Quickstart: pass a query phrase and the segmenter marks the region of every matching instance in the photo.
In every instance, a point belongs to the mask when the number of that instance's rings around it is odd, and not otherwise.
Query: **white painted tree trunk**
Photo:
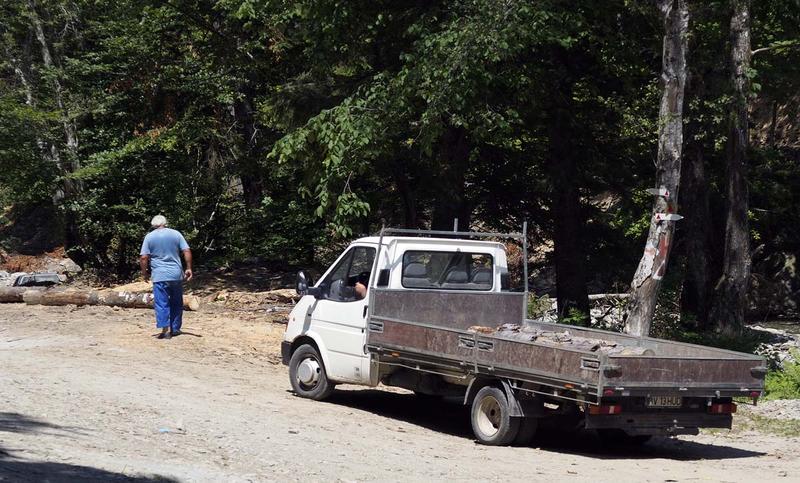
[[[644,252],[633,278],[631,289],[630,311],[626,324],[626,332],[644,337],[649,333],[660,284],[665,272],[675,229],[675,221],[659,221],[656,215],[672,213],[676,207],[680,175],[683,140],[683,105],[686,75],[686,61],[689,14],[686,0],[658,0],[658,6],[663,16],[664,28],[662,75],[663,89],[659,113],[659,134],[657,164],[656,186],[665,192],[668,196],[657,196],[653,208],[653,213]]]

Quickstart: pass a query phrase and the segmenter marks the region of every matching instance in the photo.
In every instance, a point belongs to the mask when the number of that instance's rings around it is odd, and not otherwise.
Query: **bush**
[[[777,370],[771,371],[766,375],[764,399],[800,399],[800,362],[785,362],[783,370]],[[799,354],[795,352],[794,356],[797,361],[798,359]]]

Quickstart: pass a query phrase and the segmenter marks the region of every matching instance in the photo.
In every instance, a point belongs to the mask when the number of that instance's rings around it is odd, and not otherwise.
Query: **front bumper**
[[[291,346],[292,346],[291,342],[286,341],[282,341],[281,346],[281,358],[283,364],[288,366],[291,356]]]

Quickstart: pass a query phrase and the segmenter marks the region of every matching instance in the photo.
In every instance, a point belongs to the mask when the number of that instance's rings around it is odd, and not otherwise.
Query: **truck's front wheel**
[[[316,400],[322,400],[328,397],[332,392],[335,385],[328,380],[323,361],[316,348],[308,344],[304,344],[297,348],[292,355],[289,365],[290,382],[295,393],[299,396]]]
[[[489,385],[479,390],[472,403],[471,420],[473,431],[478,441],[483,444],[497,446],[510,444],[515,438],[519,430],[520,419],[511,417],[507,397],[501,389]]]

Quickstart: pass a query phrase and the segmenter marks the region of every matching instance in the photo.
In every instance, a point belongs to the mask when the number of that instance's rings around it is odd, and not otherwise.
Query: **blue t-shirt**
[[[157,228],[145,236],[139,255],[150,255],[151,278],[153,282],[174,281],[183,280],[183,270],[180,255],[181,251],[189,249],[189,245],[180,232],[169,228]]]

